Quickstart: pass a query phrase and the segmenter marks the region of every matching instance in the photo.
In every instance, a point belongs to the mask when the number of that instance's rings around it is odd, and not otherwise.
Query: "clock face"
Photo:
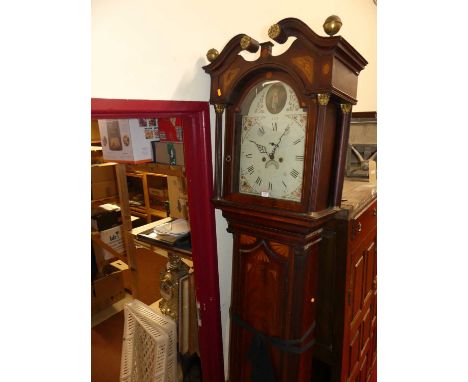
[[[301,201],[304,163],[305,136],[307,119],[307,114],[299,105],[298,99],[293,89],[283,81],[264,81],[250,91],[241,106],[241,127],[239,165],[239,193],[293,201]]]

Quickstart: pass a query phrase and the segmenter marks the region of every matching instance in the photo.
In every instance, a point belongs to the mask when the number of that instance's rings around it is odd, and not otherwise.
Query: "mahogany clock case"
[[[351,108],[356,102],[358,74],[368,62],[342,37],[321,37],[300,20],[287,17],[271,27],[269,37],[281,45],[290,37],[297,38],[283,54],[272,56],[272,42],[259,43],[247,35],[238,35],[232,38],[221,52],[204,69],[211,77],[210,103],[214,104],[216,112],[214,205],[221,210],[228,223],[228,231],[233,234],[233,258],[229,365],[231,382],[247,381],[262,368],[255,359],[266,361],[266,367],[277,381],[310,381],[313,374],[312,366],[316,340],[323,344],[329,341],[319,327],[323,313],[319,313],[321,280],[331,278],[332,274],[319,274],[320,250],[325,233],[325,226],[340,208]],[[253,88],[264,81],[280,81],[293,89],[301,109],[306,113],[303,176],[299,199],[295,200],[256,195],[240,192],[240,164],[243,104]],[[254,52],[260,49],[260,56],[254,61],[247,61],[239,54],[243,49]],[[280,135],[271,134],[271,144],[276,147]],[[223,116],[225,119],[225,140],[223,154],[222,135]]]

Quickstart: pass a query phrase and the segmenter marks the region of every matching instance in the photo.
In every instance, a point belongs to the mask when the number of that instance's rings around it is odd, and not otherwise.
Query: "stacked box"
[[[116,185],[115,166],[112,164],[101,164],[97,165],[91,165],[91,188],[92,200],[98,200],[118,196],[117,183]]]
[[[125,289],[130,290],[131,290],[131,276],[129,266],[124,262],[120,260],[118,260],[113,262],[109,264],[122,272],[123,280],[123,285]]]
[[[99,129],[103,154],[103,159],[121,163],[144,163],[153,161],[151,142],[157,139],[154,133],[155,126],[149,126],[147,119],[123,119],[113,120],[110,119],[106,120],[99,120]]]
[[[96,209],[91,216],[91,228],[97,231],[101,231],[118,226],[122,224],[122,218],[120,210],[109,211],[101,209]]]
[[[110,306],[125,297],[123,277],[123,272],[114,267],[109,267],[107,273],[93,281],[91,287],[91,309],[93,314]]]
[[[181,218],[189,220],[188,207],[188,199],[185,180],[183,178],[175,176],[168,176],[167,179],[169,199],[170,213],[171,218]]]
[[[153,148],[155,160],[156,163],[166,164],[173,165],[179,165],[183,166],[185,164],[183,143],[177,142],[164,142],[153,142]]]
[[[124,242],[122,236],[122,226],[120,225],[99,232],[100,240],[112,247],[117,252],[122,255],[125,253]],[[93,246],[95,254],[97,266],[99,271],[103,271],[102,270],[105,264],[115,257],[112,253],[107,250],[103,249],[99,244],[93,242]]]

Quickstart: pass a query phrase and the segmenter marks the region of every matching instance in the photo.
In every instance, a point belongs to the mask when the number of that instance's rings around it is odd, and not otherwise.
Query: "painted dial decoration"
[[[305,135],[307,119],[307,114],[299,105],[298,99],[293,89],[283,81],[264,81],[250,91],[241,106],[241,127],[239,165],[239,192],[241,193],[286,200],[301,201],[304,162]]]

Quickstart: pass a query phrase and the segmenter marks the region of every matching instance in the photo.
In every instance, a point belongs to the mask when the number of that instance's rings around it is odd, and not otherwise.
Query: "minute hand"
[[[284,135],[288,132],[290,127],[288,126],[287,126],[282,134],[279,139],[278,143],[274,145],[274,147],[271,153],[272,154],[269,154],[270,159],[274,159],[274,155],[277,148],[278,148],[281,141]]]

